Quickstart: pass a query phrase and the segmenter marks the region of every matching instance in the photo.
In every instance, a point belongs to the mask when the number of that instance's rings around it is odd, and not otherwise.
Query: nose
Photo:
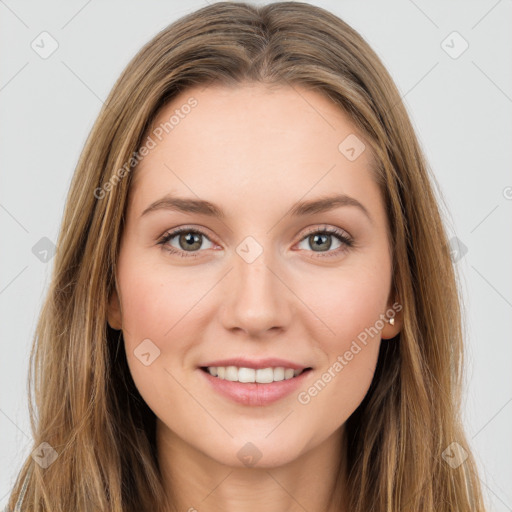
[[[223,327],[231,331],[242,331],[248,336],[258,338],[265,337],[267,332],[287,330],[291,316],[290,296],[293,296],[285,284],[283,279],[264,251],[256,260],[249,263],[237,254],[234,255],[234,267],[224,281],[225,291],[222,308],[221,319]]]

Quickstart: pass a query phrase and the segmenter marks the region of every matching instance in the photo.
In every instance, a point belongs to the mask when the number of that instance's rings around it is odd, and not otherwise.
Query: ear
[[[115,286],[109,298],[107,315],[108,319],[108,323],[110,327],[116,330],[122,330],[122,315],[120,303],[117,292]]]
[[[402,329],[403,325],[403,307],[400,301],[398,299],[389,301],[387,309],[385,313],[384,326],[381,332],[381,339],[391,339],[395,337]],[[389,320],[394,317],[394,325],[389,324]]]

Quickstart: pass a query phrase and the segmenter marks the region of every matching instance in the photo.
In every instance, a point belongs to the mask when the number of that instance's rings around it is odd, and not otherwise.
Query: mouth
[[[290,380],[298,377],[307,372],[312,371],[311,367],[301,369],[297,369],[282,367],[271,367],[255,369],[253,368],[230,366],[204,366],[199,369],[217,379],[241,383],[271,384],[275,382]]]
[[[300,386],[305,386],[310,373],[314,371],[312,367],[303,368],[275,367],[264,367],[259,363],[260,368],[253,368],[233,366],[202,366],[198,367],[199,372],[213,391],[228,399],[244,406],[263,407],[279,401],[293,394]]]

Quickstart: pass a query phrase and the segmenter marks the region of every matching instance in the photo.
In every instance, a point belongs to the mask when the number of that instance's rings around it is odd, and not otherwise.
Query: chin
[[[268,433],[259,437],[255,436],[247,435],[242,438],[235,438],[224,444],[224,450],[211,455],[218,462],[227,466],[239,468],[248,468],[267,469],[279,467],[289,464],[301,456],[303,448],[303,444],[294,440],[289,431],[280,437],[276,432],[272,433],[267,437]],[[275,435],[275,438],[270,438]]]

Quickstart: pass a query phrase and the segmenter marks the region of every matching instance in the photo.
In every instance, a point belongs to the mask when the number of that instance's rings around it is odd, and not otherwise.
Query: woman
[[[34,451],[23,467],[9,502],[9,509],[67,511],[216,510],[403,511],[484,511],[477,471],[459,418],[462,358],[461,322],[455,276],[427,165],[395,85],[383,65],[361,36],[339,18],[320,8],[294,1],[260,6],[223,1],[191,13],[163,30],[134,57],[115,85],[87,141],[71,185],[58,244],[52,282],[37,329],[33,362],[37,419],[34,423]]]

